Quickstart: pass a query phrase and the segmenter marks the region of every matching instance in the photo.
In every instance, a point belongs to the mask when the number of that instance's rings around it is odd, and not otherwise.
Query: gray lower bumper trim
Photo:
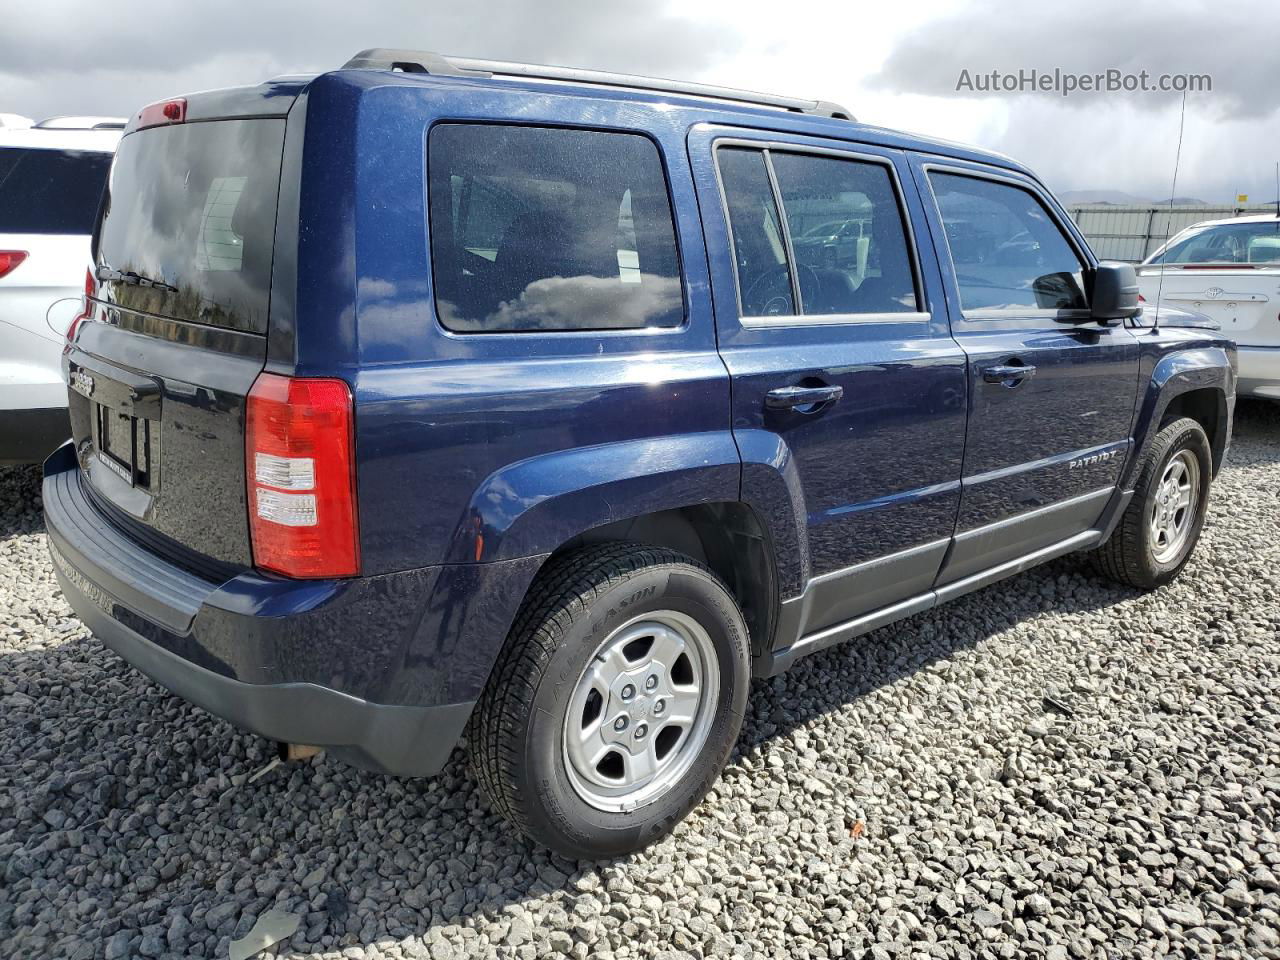
[[[426,776],[439,772],[448,759],[474,707],[472,702],[425,707],[375,704],[323,686],[308,683],[248,684],[217,674],[161,648],[111,617],[79,593],[56,566],[61,587],[79,617],[99,639],[126,661],[180,697],[248,731],[279,741],[322,746],[339,758],[377,772],[409,776]]]

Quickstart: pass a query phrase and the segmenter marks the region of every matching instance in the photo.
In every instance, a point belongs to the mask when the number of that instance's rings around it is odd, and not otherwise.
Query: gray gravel
[[[627,862],[568,863],[526,846],[488,812],[458,758],[434,781],[400,781],[361,773],[323,757],[246,781],[270,759],[269,745],[181,702],[127,667],[86,634],[55,590],[41,527],[35,471],[0,471],[0,954],[23,958],[226,957],[229,943],[272,907],[301,914],[299,930],[275,955],[341,957],[703,957],[749,955],[816,957],[1280,957],[1280,536],[1280,407],[1242,403],[1229,467],[1215,487],[1211,522],[1190,569],[1173,587],[1147,597],[1106,585],[1069,558],[810,660],[780,679],[757,683],[739,749],[715,792],[671,838]]]

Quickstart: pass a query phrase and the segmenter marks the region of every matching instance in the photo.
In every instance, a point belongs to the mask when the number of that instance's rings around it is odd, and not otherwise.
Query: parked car
[[[70,436],[66,390],[60,367],[65,331],[83,307],[90,236],[114,150],[125,121],[96,118],[56,118],[28,128],[0,129],[0,347],[0,463],[39,463]],[[100,126],[113,121],[115,130]]]
[[[1187,228],[1146,259],[1138,270],[1140,291],[1147,304],[1144,310],[1149,315],[1173,307],[1204,313],[1221,325],[1225,333],[1237,343],[1239,352],[1239,390],[1242,394],[1280,400],[1280,215],[1268,214],[1202,222]]]
[[[93,249],[97,284],[65,358],[74,438],[45,463],[44,510],[57,578],[76,613],[111,649],[174,692],[250,731],[397,775],[438,772],[465,731],[472,767],[495,809],[526,834],[568,856],[605,857],[636,850],[668,832],[713,785],[737,738],[751,677],[775,675],[803,657],[1072,551],[1090,550],[1103,572],[1141,590],[1162,586],[1181,572],[1203,527],[1208,490],[1228,447],[1234,398],[1233,345],[1217,331],[1187,327],[1140,329],[1133,266],[1098,263],[1058,203],[1028,169],[994,154],[861,125],[828,104],[616,75],[370,50],[330,73],[172,100],[143,108],[122,138]],[[824,221],[867,220],[875,275],[798,260],[784,214],[791,204]],[[983,260],[1008,240],[1026,252],[1015,265]]]

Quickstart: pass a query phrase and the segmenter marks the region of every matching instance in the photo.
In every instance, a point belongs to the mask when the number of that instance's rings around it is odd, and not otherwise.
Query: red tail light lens
[[[0,251],[0,278],[2,278],[10,273],[27,258],[28,254],[26,251]]]
[[[348,384],[339,379],[295,378],[264,372],[257,378],[247,398],[246,427],[246,469],[253,558],[256,567],[296,578],[350,577],[359,573],[358,530],[355,493],[353,402]]]
[[[185,115],[187,103],[184,97],[148,104],[140,110],[136,118],[136,129],[160,125],[185,122]]]
[[[93,271],[89,268],[86,272],[84,293],[81,312],[72,319],[66,331],[66,343],[74,343],[80,324],[93,316],[95,309],[94,298],[97,292],[96,281]]]

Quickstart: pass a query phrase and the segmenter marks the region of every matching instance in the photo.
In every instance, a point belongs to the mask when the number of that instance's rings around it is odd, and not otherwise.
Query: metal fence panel
[[[1101,259],[1137,262],[1143,260],[1181,230],[1203,221],[1275,212],[1275,205],[1233,206],[1199,205],[1139,205],[1131,206],[1101,203],[1071,205],[1067,209],[1095,253]]]

